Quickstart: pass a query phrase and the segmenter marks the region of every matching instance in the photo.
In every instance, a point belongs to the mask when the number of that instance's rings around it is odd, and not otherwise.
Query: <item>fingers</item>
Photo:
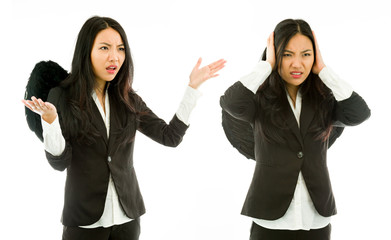
[[[219,74],[215,74],[211,76],[210,77],[210,78],[214,78],[219,76]]]
[[[319,74],[321,70],[325,67],[325,64],[319,48],[318,42],[314,31],[312,31],[313,37],[314,37],[315,47],[316,48],[315,51],[316,55],[315,56],[314,63],[312,71],[316,74]]]
[[[215,72],[223,68],[225,63],[226,63],[226,60],[222,59],[219,60],[214,62],[208,65],[207,66],[211,72]],[[199,58],[196,65],[195,65],[194,69],[199,69],[200,66],[202,62],[202,58]]]
[[[24,100],[21,101],[24,103],[25,107],[26,107],[32,111],[34,111],[34,110],[28,101]]]
[[[206,81],[207,80],[218,76],[220,75],[216,74],[220,70],[225,67],[226,60],[222,59],[221,59],[203,67],[199,69],[199,68],[201,64],[202,60],[200,57],[196,65],[190,75],[190,79],[189,86],[195,89],[196,89]]]
[[[35,109],[39,111],[40,110],[46,110],[47,108],[45,104],[41,99],[37,99],[37,98],[33,96],[32,99],[32,100],[34,104]]]
[[[273,47],[274,49],[274,32],[272,32],[269,36],[267,40],[267,47],[271,48]]]
[[[32,111],[36,113],[41,114],[49,109],[48,105],[40,99],[37,99],[37,98],[33,96],[31,99],[32,100],[22,100],[22,101],[26,107],[30,109]]]
[[[271,67],[274,68],[275,62],[276,61],[274,43],[274,32],[272,32],[269,36],[267,40],[266,58],[266,61],[270,63]]]
[[[318,48],[318,45],[316,36],[314,31],[312,31],[312,33],[313,35],[316,48]]]
[[[312,31],[313,36],[314,38],[315,46],[316,50],[315,50],[319,55],[320,53],[320,51],[318,42],[314,31]]]
[[[215,74],[215,73],[219,71],[223,68],[225,67],[226,60],[222,59],[219,60],[213,63],[208,65],[208,67],[210,72],[209,73],[210,77],[216,77]]]
[[[224,61],[222,62],[218,65],[211,69],[210,67],[210,75],[213,75],[217,72],[224,68],[225,66],[226,61],[222,60]]]
[[[197,62],[194,68],[195,69],[199,69],[200,66],[202,62],[202,58],[200,57]]]
[[[225,64],[227,62],[223,59],[221,59],[219,60],[214,62],[208,65],[210,69],[213,69]]]

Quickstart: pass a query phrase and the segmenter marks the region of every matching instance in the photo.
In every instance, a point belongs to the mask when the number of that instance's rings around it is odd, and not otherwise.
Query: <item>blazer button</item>
[[[108,156],[108,162],[111,162],[111,156]]]
[[[304,154],[302,151],[300,151],[297,153],[297,157],[300,159],[303,158]]]

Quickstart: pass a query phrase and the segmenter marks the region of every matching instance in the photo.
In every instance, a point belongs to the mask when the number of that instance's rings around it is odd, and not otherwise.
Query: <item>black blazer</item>
[[[62,171],[67,169],[67,175],[65,189],[65,195],[62,222],[65,226],[80,226],[92,224],[99,220],[103,212],[109,181],[110,172],[114,182],[122,208],[128,217],[134,219],[145,213],[145,208],[133,165],[133,155],[134,141],[120,146],[116,141],[121,134],[129,134],[134,135],[137,130],[156,141],[167,146],[175,147],[180,143],[188,127],[174,115],[169,124],[157,117],[137,95],[141,103],[136,107],[139,112],[146,112],[147,114],[141,116],[139,121],[133,116],[126,118],[117,105],[112,102],[110,95],[110,132],[108,140],[105,125],[97,107],[93,104],[93,114],[96,116],[91,123],[98,131],[100,135],[92,145],[79,144],[66,138],[66,147],[61,156],[54,156],[46,151],[46,156],[50,164],[54,169]],[[65,91],[58,87],[51,90],[48,97],[48,101],[54,104],[57,109],[60,123],[64,137],[67,130],[63,125],[62,112],[65,108]],[[124,121],[130,121],[134,122],[134,128],[129,132],[123,133],[120,127]]]
[[[283,106],[287,128],[281,130],[286,142],[281,144],[272,143],[265,140],[261,133],[261,127],[260,120],[256,118],[256,111],[262,111],[256,103],[253,92],[246,88],[241,82],[237,82],[227,90],[220,100],[221,107],[234,117],[248,122],[252,125],[254,133],[256,166],[252,181],[241,214],[260,219],[275,220],[283,216],[287,210],[293,197],[299,173],[301,171],[305,180],[309,193],[317,211],[323,216],[327,217],[336,214],[336,206],[330,182],[326,158],[328,146],[328,141],[324,142],[315,139],[315,133],[308,130],[314,124],[313,120],[315,111],[307,99],[303,95],[300,119],[300,130],[287,99]],[[370,115],[370,111],[365,101],[354,91],[351,97],[339,102],[335,101],[333,112],[334,112],[335,125],[340,127],[357,125],[367,119]]]

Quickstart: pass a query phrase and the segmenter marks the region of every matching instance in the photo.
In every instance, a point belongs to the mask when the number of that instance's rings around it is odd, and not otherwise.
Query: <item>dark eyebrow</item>
[[[107,46],[111,46],[111,44],[105,42],[101,42],[100,44],[107,45]],[[119,44],[118,47],[123,47],[124,46],[123,42],[122,44]]]
[[[313,51],[310,49],[308,49],[301,52],[302,53],[309,52]],[[293,51],[287,50],[285,48],[284,52],[295,53]]]

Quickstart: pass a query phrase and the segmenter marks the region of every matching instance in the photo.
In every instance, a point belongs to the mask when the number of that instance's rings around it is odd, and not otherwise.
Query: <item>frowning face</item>
[[[302,84],[308,76],[312,70],[314,62],[314,52],[313,45],[310,39],[299,33],[291,38],[284,50],[281,65],[278,71],[283,80],[286,82],[286,88],[298,88],[300,84]]]
[[[91,51],[91,61],[96,81],[99,85],[104,84],[108,81],[112,81],[115,77],[119,71],[125,59],[125,49],[124,44],[120,35],[117,31],[111,28],[107,28],[99,32],[96,37]]]

